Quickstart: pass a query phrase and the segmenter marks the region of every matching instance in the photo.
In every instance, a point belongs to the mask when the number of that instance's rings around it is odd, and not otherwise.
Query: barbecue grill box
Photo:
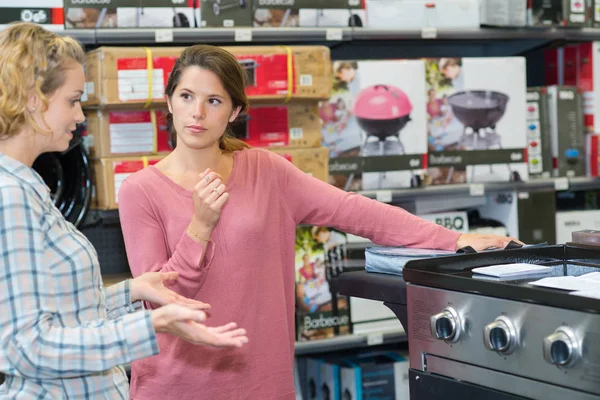
[[[426,60],[427,123],[429,156],[428,161],[429,174],[433,184],[473,183],[528,180],[526,119],[526,92],[525,59],[521,57],[500,58],[443,58]]]
[[[361,27],[366,25],[366,13],[361,0],[249,0],[253,2],[252,18],[254,27]]]
[[[322,124],[322,142],[330,150],[330,183],[345,190],[370,190],[403,188],[418,185],[423,171],[427,151],[425,99],[425,65],[423,60],[394,60],[390,61],[337,61],[333,63],[333,73],[332,94],[329,100],[321,102],[320,109]]]
[[[248,27],[252,26],[252,8],[251,0],[200,0],[200,7],[202,20],[201,27]]]

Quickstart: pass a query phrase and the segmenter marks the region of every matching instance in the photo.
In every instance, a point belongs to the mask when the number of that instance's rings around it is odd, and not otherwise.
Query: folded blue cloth
[[[402,271],[406,263],[409,261],[421,259],[454,255],[457,253],[452,251],[398,247],[368,247],[365,251],[365,268],[368,272],[385,273],[389,274],[402,275]]]

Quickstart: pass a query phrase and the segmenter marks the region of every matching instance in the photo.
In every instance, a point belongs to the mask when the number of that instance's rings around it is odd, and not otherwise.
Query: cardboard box
[[[199,27],[200,11],[194,0],[108,0],[96,1],[64,0],[64,20],[66,29],[98,29],[121,28],[180,28]]]
[[[553,170],[551,142],[548,93],[545,87],[528,88],[527,93],[527,131],[528,145],[527,152],[528,156],[529,174],[530,178],[551,178]]]
[[[479,28],[480,24],[479,5],[479,0],[449,0],[434,2],[426,0],[366,0],[368,28],[401,29],[441,28],[442,29],[469,28]]]
[[[329,154],[327,148],[322,147],[314,148],[280,148],[274,147],[268,149],[271,151],[282,156],[292,163],[298,168],[304,172],[316,178],[326,182],[328,181]]]
[[[577,88],[564,86],[548,86],[549,102],[549,110],[551,134],[551,142],[552,154],[555,161],[555,165],[554,176],[561,177],[565,177],[585,176],[586,172],[585,147],[585,135],[583,125],[583,102],[581,94]]]
[[[366,25],[366,14],[361,0],[253,0],[252,20],[255,27],[361,27]]]
[[[527,25],[528,15],[527,2],[522,0],[481,0],[480,9],[480,19],[482,25],[509,27],[523,27]]]
[[[556,225],[556,238],[557,244],[563,244],[567,242],[571,242],[572,234],[573,232],[587,229],[592,230],[600,230],[600,210],[583,210],[581,211],[560,211],[555,213]]]
[[[123,111],[91,110],[86,112],[87,119],[84,143],[90,155],[93,159],[118,156],[149,155],[163,153],[169,153],[174,148],[166,124],[166,110],[127,110]]]
[[[201,22],[201,27],[248,27],[252,26],[252,0],[201,0],[200,4],[202,21]]]
[[[299,226],[296,230],[296,249],[295,253],[296,285],[296,325],[298,341],[317,340],[351,333],[350,314],[349,298],[338,294],[336,278],[343,270],[347,257],[345,253],[347,240],[344,233],[328,228],[312,226]]]
[[[345,190],[368,190],[410,187],[425,167],[427,149],[426,122],[425,64],[423,60],[395,60],[391,61],[337,61],[333,63],[332,97],[327,101],[321,103],[322,135],[323,144],[330,149],[330,183]]]
[[[238,120],[232,124],[233,135],[254,147],[319,147],[321,143],[320,123],[318,107],[315,102],[314,104],[298,104],[263,106],[251,106],[247,113],[238,116]]]
[[[0,31],[8,26],[8,24],[16,21],[25,22],[32,22],[38,24],[51,31],[60,31],[64,30],[64,17],[63,4],[62,0],[23,0],[15,2],[4,1],[0,8]]]
[[[178,47],[148,48],[149,55],[143,47],[101,47],[88,53],[86,69],[87,85],[83,106],[101,106],[128,105],[139,108],[149,100],[153,104],[165,105],[164,91],[171,71],[178,57],[184,48]],[[303,101],[327,99],[330,95],[331,78],[330,51],[327,46],[250,46],[246,47],[224,47],[235,56],[244,67],[248,75],[246,94],[250,100],[266,103],[282,102],[287,99]],[[149,82],[148,55],[152,60],[151,82]],[[152,90],[149,94],[150,83]]]
[[[525,59],[521,57],[491,58],[446,58],[426,59],[427,126],[429,151],[428,160],[428,171],[432,184],[465,183],[524,180],[528,180],[526,117],[526,76]]]
[[[118,209],[118,193],[120,186],[124,180],[132,174],[148,166],[158,163],[164,156],[156,155],[158,156],[138,157],[107,158],[100,159],[93,162],[93,167],[97,206],[100,209],[106,210],[113,209]]]
[[[581,27],[586,25],[588,20],[587,11],[586,0],[580,0],[576,1],[570,0],[531,0],[531,6],[530,25],[535,26],[566,26]]]

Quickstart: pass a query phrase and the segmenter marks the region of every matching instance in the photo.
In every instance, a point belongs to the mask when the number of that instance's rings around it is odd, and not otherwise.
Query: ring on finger
[[[205,179],[207,183],[210,183],[210,180],[209,176],[206,176]]]
[[[218,194],[219,192],[217,188],[215,188],[211,191]]]

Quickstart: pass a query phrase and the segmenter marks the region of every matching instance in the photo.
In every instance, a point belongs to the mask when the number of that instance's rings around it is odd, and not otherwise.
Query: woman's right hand
[[[198,309],[192,309],[176,304],[170,304],[151,311],[152,323],[156,331],[160,333],[168,333],[179,337],[193,344],[202,344],[217,347],[241,347],[248,342],[245,329],[238,329],[236,323],[229,323],[225,325],[217,327],[209,327],[201,323],[206,320],[207,316],[204,312]]]
[[[204,173],[200,175],[200,179],[193,189],[194,214],[190,227],[194,236],[208,239],[214,227],[218,221],[223,207],[229,196],[219,174],[208,169]]]

